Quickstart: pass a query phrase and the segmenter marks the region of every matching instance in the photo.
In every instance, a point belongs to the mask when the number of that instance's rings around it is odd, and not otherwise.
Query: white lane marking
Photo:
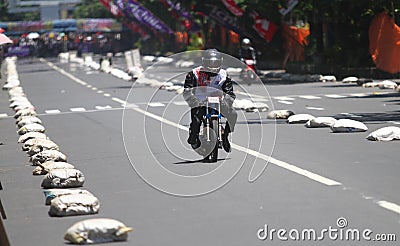
[[[326,94],[325,97],[336,99],[341,98],[346,98],[347,96],[335,94]]]
[[[107,93],[102,94],[106,97],[110,97],[111,95],[108,93]]]
[[[357,118],[363,117],[355,114],[349,113],[344,112],[346,113],[341,113],[339,114],[343,115],[350,117]]]
[[[70,111],[75,112],[82,112],[86,111],[86,109],[82,107],[79,107],[75,108],[70,108]]]
[[[399,214],[400,214],[400,206],[394,203],[386,201],[378,201],[377,204],[382,207],[386,209],[396,213]]]
[[[262,96],[258,95],[245,92],[237,91],[234,92],[237,94],[244,95],[249,97],[253,99],[256,98],[265,98],[265,96]]]
[[[395,124],[396,125],[400,125],[400,122],[392,121],[388,121],[388,123]]]
[[[77,83],[83,85],[87,85],[87,83],[74,76],[73,75],[58,67],[51,62],[49,62],[42,58],[38,59],[42,62],[46,62],[46,64],[55,70],[68,77]]]
[[[131,103],[126,103],[124,107],[127,108],[138,108],[139,106],[137,104]]]
[[[97,88],[95,87],[90,88],[93,90],[97,90]]]
[[[0,114],[0,118],[5,118],[9,116],[5,113],[1,113],[3,114]]]
[[[287,101],[291,101],[295,100],[295,98],[284,96],[280,96],[276,97],[272,97],[277,100]]]
[[[358,97],[365,97],[369,95],[365,93],[353,93],[348,95],[351,95],[349,96]]]
[[[301,96],[297,96],[300,98],[312,100],[320,99],[322,98],[318,96],[308,95],[299,95]]]
[[[92,88],[93,86],[89,84],[85,86],[88,88]]]
[[[126,103],[126,101],[120,99],[115,97],[114,97],[110,99],[118,103],[120,103],[123,107]]]
[[[235,149],[249,154],[262,159],[270,163],[278,166],[293,172],[301,175],[310,179],[329,186],[334,186],[341,185],[341,183],[314,173],[285,162],[278,160],[274,158],[236,144],[232,143],[231,146]],[[162,117],[149,112],[139,108],[134,108],[132,109],[147,116],[162,122],[178,128],[187,131],[190,130],[186,127],[176,123],[168,120]]]
[[[267,102],[270,101],[266,98],[254,98],[253,101],[256,102]]]
[[[98,90],[97,93],[100,94],[104,93],[104,91],[100,90]]]
[[[326,109],[318,107],[313,107],[307,106],[306,109],[313,110],[322,111]]]
[[[288,105],[292,105],[293,103],[293,102],[281,100],[280,100],[277,102]]]
[[[154,107],[161,107],[165,106],[165,104],[158,102],[152,102],[147,104],[149,105],[147,106]]]
[[[61,111],[57,109],[52,109],[54,110],[45,110],[45,113],[48,114],[59,114]]]
[[[107,106],[96,106],[94,107],[98,110],[110,109],[113,108],[109,105],[105,105]]]
[[[186,101],[176,101],[174,102],[172,103],[178,106],[187,106],[188,105]]]

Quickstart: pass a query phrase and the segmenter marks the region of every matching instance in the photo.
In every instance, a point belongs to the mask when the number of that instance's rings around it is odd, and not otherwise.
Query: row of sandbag
[[[288,124],[305,124],[305,127],[310,128],[316,128],[327,127],[331,128],[332,132],[337,133],[364,132],[368,130],[368,127],[362,122],[351,119],[340,119],[338,120],[332,117],[316,117],[312,115],[308,114],[296,114],[292,111],[288,110],[274,110],[269,113],[267,117],[269,119],[286,119]],[[383,141],[400,140],[400,128],[395,126],[388,126],[379,129],[369,134],[366,139],[373,141]]]
[[[83,186],[85,179],[83,173],[77,169],[72,164],[68,163],[66,155],[60,152],[59,146],[45,135],[45,129],[37,115],[35,108],[28,99],[20,85],[19,81],[12,86],[10,84],[11,78],[18,79],[18,74],[16,69],[15,58],[6,60],[7,68],[7,81],[8,86],[3,88],[8,89],[10,106],[15,112],[14,118],[16,119],[17,131],[20,136],[17,143],[22,143],[22,150],[26,151],[34,168],[33,175],[45,175],[42,181],[41,186],[47,190],[44,190],[45,198],[45,204],[50,206],[49,211],[49,216],[65,216],[94,214],[98,213],[100,205],[99,200],[90,192],[79,188]],[[105,219],[91,219],[82,221],[75,224],[67,230],[64,238],[73,243],[98,243],[125,240],[127,240],[127,233],[132,229],[127,227],[122,223],[116,220],[103,218]]]

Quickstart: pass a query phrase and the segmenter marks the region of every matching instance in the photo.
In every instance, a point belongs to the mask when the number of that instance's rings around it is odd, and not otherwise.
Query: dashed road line
[[[400,214],[400,206],[394,203],[386,201],[378,201],[377,204],[382,207],[386,209],[396,213],[399,214]]]
[[[336,99],[342,98],[346,98],[348,96],[336,94],[325,94],[327,95],[323,95],[326,97]]]
[[[299,95],[301,96],[297,96],[300,98],[312,100],[321,99],[321,97],[312,95]]]
[[[280,100],[277,102],[288,105],[292,105],[294,103],[290,101]]]
[[[1,115],[0,113],[0,118],[4,118],[8,117],[8,114],[4,113],[2,113]]]
[[[97,90],[97,88],[95,87],[90,88],[93,90]]]
[[[118,98],[114,97],[110,99],[116,102],[122,104],[120,105],[125,105],[126,103],[127,102]]]
[[[174,102],[172,103],[178,106],[187,106],[188,105],[186,101],[176,101]]]
[[[102,94],[106,97],[110,97],[111,95],[108,93],[107,93]]]
[[[104,91],[100,90],[98,90],[97,93],[100,94],[104,93]]]
[[[351,95],[349,96],[356,97],[365,97],[369,95],[365,93],[353,93],[348,95]]]
[[[49,110],[45,110],[45,113],[48,114],[57,114],[61,113],[61,111],[57,109],[53,109]]]
[[[113,108],[109,105],[105,105],[107,106],[96,106],[94,107],[98,110],[110,109]]]
[[[147,106],[154,107],[161,107],[165,106],[165,104],[158,102],[152,102],[147,104],[149,105]]]
[[[273,97],[274,99],[282,101],[291,101],[295,100],[295,98],[284,96],[276,96],[278,97]]]
[[[313,110],[321,111],[325,110],[325,108],[315,107],[313,107],[307,106],[306,109]]]
[[[74,108],[70,108],[70,111],[75,112],[82,112],[86,111],[86,109],[82,107],[78,107]]]

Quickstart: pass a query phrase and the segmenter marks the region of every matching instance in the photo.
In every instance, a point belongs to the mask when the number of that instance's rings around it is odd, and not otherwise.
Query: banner
[[[123,1],[125,0],[115,0],[115,3],[124,14],[129,18],[135,18],[138,22],[143,24],[147,26],[160,32],[168,33],[169,34],[173,34],[173,31],[164,23],[155,16],[148,10],[144,7],[138,3],[131,0]]]
[[[371,55],[373,61],[378,69],[387,72],[394,74],[400,72],[400,27],[396,23],[394,19],[385,12],[381,12],[374,17],[370,25],[369,30],[369,51]]]
[[[188,28],[190,32],[196,32],[200,31],[200,27],[195,21],[189,13],[181,7],[180,3],[177,3],[175,4],[169,0],[160,0],[161,3],[168,8],[169,8],[169,10],[173,15],[174,17],[178,19],[183,18],[186,25],[187,22],[189,27],[190,28]]]
[[[281,6],[280,5],[279,12],[284,16],[288,13],[298,4],[298,0],[288,0],[286,6],[286,8],[285,8]]]
[[[255,12],[254,12],[252,17],[254,18],[254,22],[253,29],[255,29],[258,34],[268,42],[270,42],[276,32],[277,28],[278,28],[276,24],[266,19],[261,17]]]
[[[243,16],[243,15],[245,11],[238,6],[236,4],[234,0],[221,0],[226,7],[230,12],[236,16],[240,17]]]
[[[151,37],[150,36],[140,25],[133,20],[129,20],[131,21],[123,21],[126,26],[134,32],[135,32],[139,33],[144,40],[146,40]],[[115,17],[119,17],[124,16],[122,9],[121,9],[115,4],[114,4],[112,0],[100,0],[100,1]]]
[[[242,31],[238,22],[237,22],[235,17],[231,15],[226,11],[221,9],[216,6],[208,4],[202,4],[197,6],[196,5],[196,10],[208,16],[213,19],[218,23],[226,28],[235,32],[242,36],[249,36]]]

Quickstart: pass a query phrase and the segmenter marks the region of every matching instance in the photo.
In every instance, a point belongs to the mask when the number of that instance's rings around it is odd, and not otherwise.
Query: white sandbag
[[[42,122],[38,117],[32,116],[26,116],[22,117],[20,121],[17,121],[17,126],[20,127],[24,126],[24,125],[36,123],[38,124],[42,124]]]
[[[22,104],[18,106],[14,107],[14,111],[19,112],[17,111],[28,109],[35,110],[35,108],[32,104],[28,103],[26,104]]]
[[[57,144],[50,140],[38,139],[38,143],[36,143],[31,146],[27,152],[28,156],[32,156],[36,154],[45,150],[59,150],[59,146]],[[30,141],[29,139],[28,141]]]
[[[309,121],[310,120],[315,118],[315,117],[309,114],[297,114],[290,116],[287,121],[290,124],[303,124]]]
[[[391,126],[387,126],[389,127],[384,127],[377,130],[369,134],[366,138],[367,139],[373,141],[385,141],[400,140],[400,129],[399,127]]]
[[[55,150],[45,150],[32,156],[30,160],[32,163],[35,166],[43,163],[47,161],[53,161],[66,162],[67,160],[67,159],[66,155],[65,155],[59,151]]]
[[[31,124],[29,124],[25,125],[18,130],[17,133],[21,135],[25,134],[29,132],[39,132],[43,133],[45,132],[45,128],[41,124],[33,123]]]
[[[379,83],[377,82],[369,82],[362,84],[362,87],[366,88],[370,88],[377,87]]]
[[[357,121],[349,119],[340,119],[332,126],[331,127],[332,132],[336,133],[343,132],[364,132],[368,130],[367,126],[364,123]]]
[[[335,118],[331,117],[317,117],[308,121],[305,125],[308,128],[313,128],[328,127],[333,126],[336,122],[337,121]]]
[[[335,76],[331,75],[325,75],[327,76],[323,76],[321,79],[322,82],[336,82],[337,80]]]
[[[81,189],[46,189],[45,191],[44,189],[45,201],[45,205],[50,205],[52,200],[57,197],[59,197],[65,195],[82,194],[86,194],[93,195],[89,191]]]
[[[124,224],[119,221],[113,219],[103,218],[97,218],[95,219],[90,219],[82,221],[76,223],[68,229],[64,237],[64,239],[74,244],[87,244],[104,243],[116,241],[126,241],[128,237],[128,232],[131,232],[133,229],[124,225]]]
[[[349,76],[351,77],[347,77],[342,80],[343,83],[357,83],[358,79],[358,78],[354,76]]]
[[[20,105],[26,104],[30,104],[31,105],[30,101],[25,97],[14,97],[13,96],[12,101],[10,104],[10,108],[14,108]]]
[[[295,113],[289,110],[273,110],[267,115],[267,119],[287,119]]]
[[[243,110],[247,108],[251,108],[255,106],[253,102],[251,100],[245,99],[236,99],[233,103],[233,108]]]
[[[26,133],[20,136],[18,140],[18,143],[25,143],[27,140],[32,139],[48,139],[46,135],[44,133],[36,132],[30,132]]]
[[[15,113],[14,118],[19,120],[20,120],[20,117],[25,116],[37,116],[37,114],[35,110],[33,109],[22,109]]]
[[[53,169],[44,176],[41,186],[44,188],[70,188],[79,187],[83,186],[85,180],[84,176],[82,172],[76,169]]]
[[[394,82],[389,80],[385,80],[381,82],[378,82],[378,87],[381,89],[393,89],[397,87],[397,84]]]
[[[8,93],[11,95],[18,95],[16,94],[22,95],[23,93],[23,88],[19,86],[17,87],[15,87],[9,90]]]
[[[33,138],[28,140],[22,145],[22,150],[27,151],[33,146],[35,145],[42,146],[46,146],[46,149],[55,149],[59,147],[52,141],[48,139],[37,138]],[[47,148],[48,147],[50,148]]]
[[[47,161],[49,162],[45,162],[36,167],[33,171],[33,175],[44,175],[48,173],[50,171],[54,169],[72,169],[76,168],[72,164],[65,162],[61,162]]]
[[[60,216],[58,217],[67,216],[85,215],[92,214],[97,214],[99,210],[100,206],[100,202],[94,195],[90,194],[71,194],[69,195],[65,195],[59,196],[53,199],[52,199],[49,210],[49,215],[52,216]]]

